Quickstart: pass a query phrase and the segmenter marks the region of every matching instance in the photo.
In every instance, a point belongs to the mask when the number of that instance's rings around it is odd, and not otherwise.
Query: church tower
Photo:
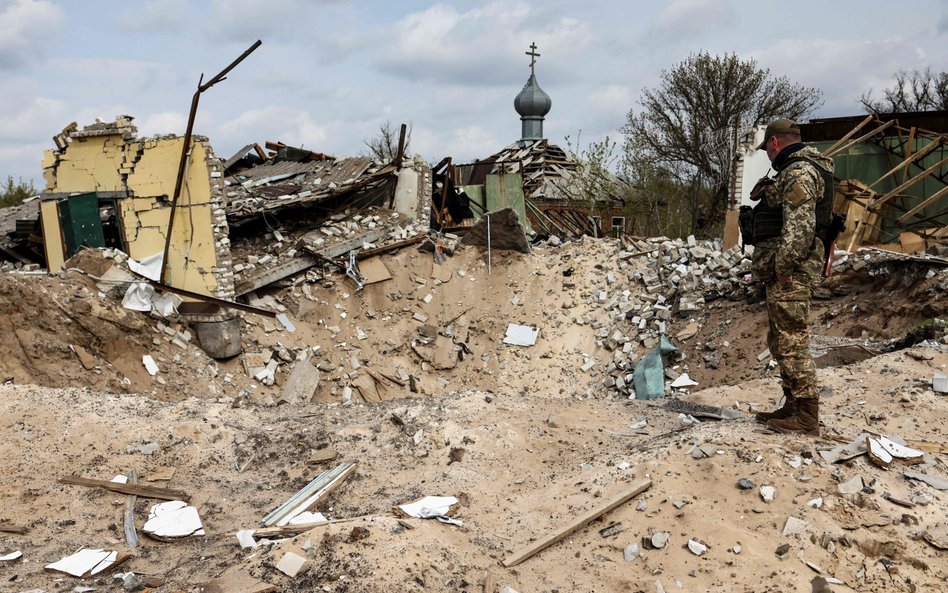
[[[535,63],[540,54],[536,52],[537,46],[533,42],[530,47],[531,51],[525,53],[531,57],[530,68],[532,73],[524,87],[514,100],[514,106],[520,117],[522,124],[522,136],[519,143],[522,147],[535,141],[544,139],[543,130],[544,116],[550,111],[552,104],[550,97],[541,89],[537,83],[535,75]]]

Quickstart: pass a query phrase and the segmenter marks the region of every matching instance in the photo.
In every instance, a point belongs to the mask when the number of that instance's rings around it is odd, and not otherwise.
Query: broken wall
[[[47,201],[59,202],[74,194],[94,192],[101,197],[114,199],[117,220],[127,252],[133,258],[139,260],[162,254],[165,245],[173,195],[184,139],[173,135],[142,139],[135,138],[135,129],[128,118],[120,117],[112,124],[96,123],[79,131],[73,126],[67,127],[55,140],[60,149],[46,151],[43,162],[47,187],[42,198]],[[205,138],[194,137],[176,210],[168,257],[169,269],[167,280],[171,285],[195,292],[228,299],[233,297],[234,286],[227,221],[223,198],[222,166]],[[55,244],[61,234],[61,223],[47,204],[44,209],[44,242]],[[49,272],[58,271],[56,256],[49,260]],[[47,245],[47,252],[59,253],[60,249],[54,245]]]
[[[415,156],[408,166],[402,167],[398,173],[398,179],[395,190],[394,201],[394,207],[396,211],[416,221],[428,222],[431,215],[432,191],[431,169],[425,161],[419,156]]]

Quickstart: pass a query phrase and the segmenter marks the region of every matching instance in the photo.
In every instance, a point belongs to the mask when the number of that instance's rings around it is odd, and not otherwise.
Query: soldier
[[[818,205],[826,201],[827,184],[832,185],[833,161],[801,142],[800,129],[793,120],[778,119],[767,125],[764,140],[758,148],[766,151],[777,175],[756,197],[763,202],[755,208],[754,231],[753,277],[765,286],[769,326],[767,341],[770,351],[780,368],[785,404],[776,411],[758,413],[755,419],[778,431],[819,434],[818,402],[819,394],[815,365],[809,347],[808,319],[811,291],[820,284],[824,250],[821,240],[816,235]],[[828,214],[824,207],[819,212]]]

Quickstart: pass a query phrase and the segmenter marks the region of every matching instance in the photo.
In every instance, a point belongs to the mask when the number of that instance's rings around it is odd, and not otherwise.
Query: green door
[[[99,212],[99,202],[96,193],[89,193],[69,197],[59,203],[59,213],[66,249],[66,258],[71,257],[83,246],[94,247],[105,247],[105,242],[102,224]]]

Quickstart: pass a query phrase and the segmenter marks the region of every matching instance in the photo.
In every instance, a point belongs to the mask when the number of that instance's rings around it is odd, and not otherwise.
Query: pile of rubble
[[[692,235],[685,239],[670,240],[664,237],[627,241],[614,257],[618,270],[604,274],[605,285],[594,290],[594,301],[607,315],[607,321],[594,321],[590,324],[597,332],[597,344],[612,355],[602,370],[605,376],[603,384],[609,395],[633,396],[632,375],[638,360],[637,350],[639,346],[649,349],[657,346],[662,335],[668,334],[676,318],[687,318],[702,309],[707,300],[744,294],[749,287],[752,247],[743,250],[738,246],[722,251],[721,240],[697,241]],[[690,326],[677,334],[680,339],[686,339],[698,331]],[[589,371],[597,365],[594,358],[587,355],[582,370]],[[549,244],[558,246],[559,240],[553,239]]]

